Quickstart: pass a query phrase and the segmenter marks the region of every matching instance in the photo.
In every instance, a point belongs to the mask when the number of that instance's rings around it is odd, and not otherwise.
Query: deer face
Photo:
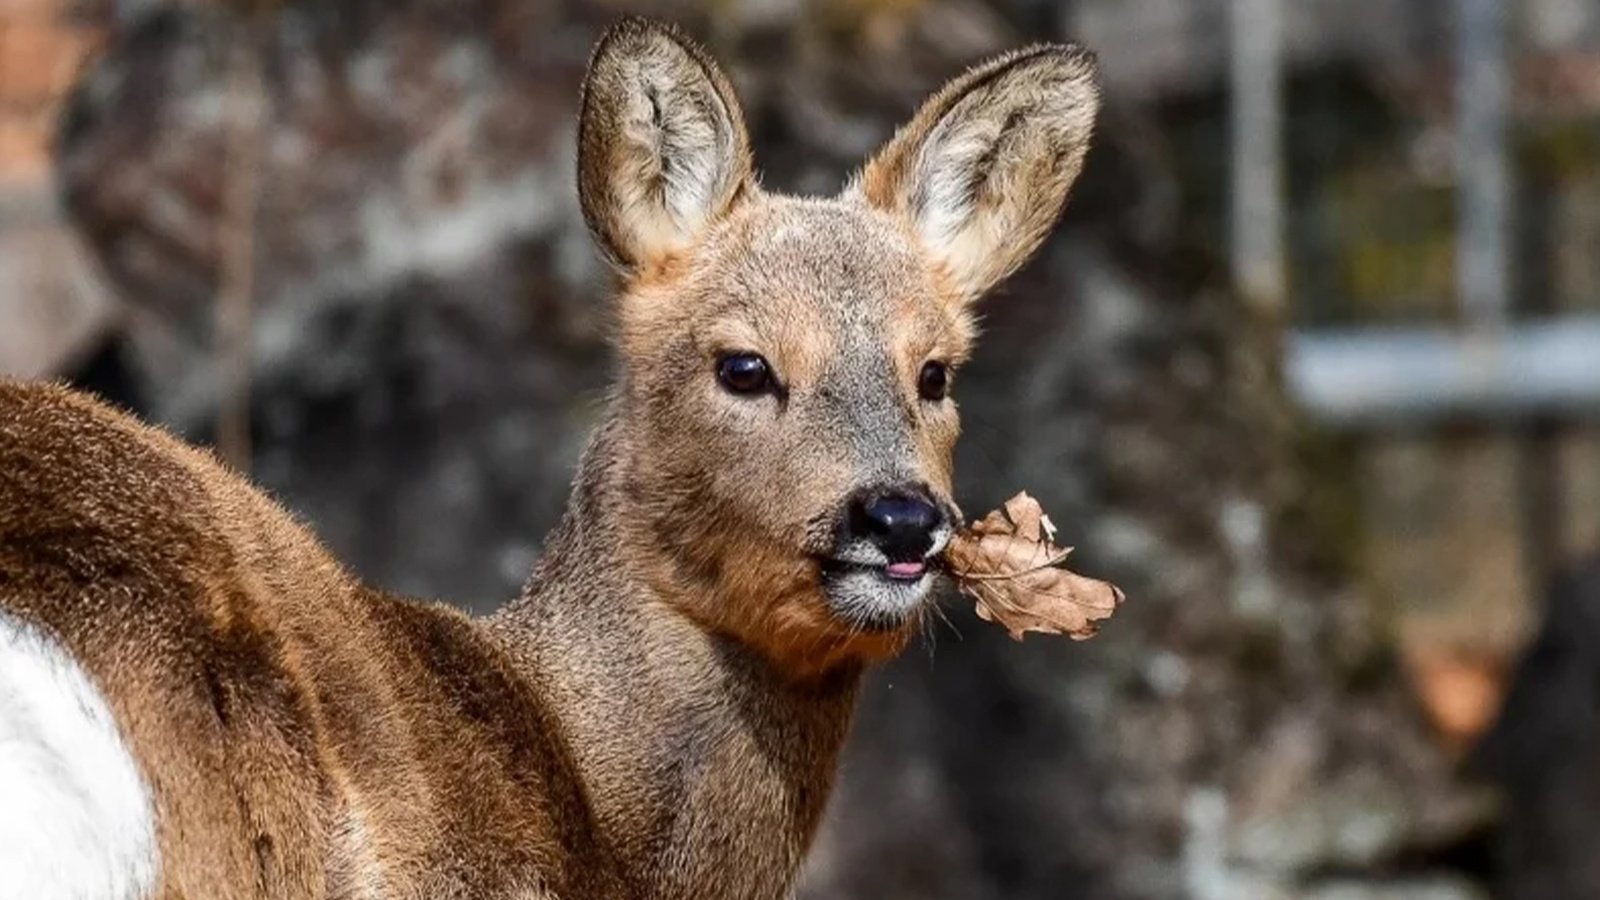
[[[580,136],[580,194],[591,231],[626,279],[620,303],[621,392],[631,547],[660,592],[705,626],[766,650],[780,661],[805,669],[889,655],[900,648],[930,597],[937,558],[960,517],[951,498],[951,462],[960,422],[951,388],[973,336],[972,302],[1022,262],[1049,230],[1081,165],[1097,105],[1092,61],[1076,50],[1051,45],[1013,54],[967,73],[933,98],[838,198],[802,199],[766,194],[755,185],[738,105],[726,81],[699,49],[667,29],[631,20],[611,30],[596,51],[586,84]]]

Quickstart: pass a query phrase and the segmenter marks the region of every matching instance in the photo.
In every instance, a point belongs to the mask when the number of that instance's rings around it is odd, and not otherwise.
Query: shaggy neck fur
[[[728,638],[710,633],[677,611],[685,606],[649,587],[626,537],[628,446],[614,420],[597,434],[586,455],[566,514],[520,599],[490,620],[489,630],[553,704],[568,746],[573,747],[607,841],[634,884],[656,897],[772,897],[786,894],[823,812],[862,669],[851,664],[802,682],[787,678],[755,652]]]

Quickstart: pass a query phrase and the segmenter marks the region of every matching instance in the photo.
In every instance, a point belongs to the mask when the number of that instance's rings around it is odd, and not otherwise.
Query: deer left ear
[[[974,299],[1018,268],[1035,250],[1053,226],[1082,167],[1099,107],[1097,68],[1093,55],[1073,45],[1041,45],[997,58],[958,77],[922,106],[913,119],[868,163],[849,190],[876,207],[904,218],[968,300]]]

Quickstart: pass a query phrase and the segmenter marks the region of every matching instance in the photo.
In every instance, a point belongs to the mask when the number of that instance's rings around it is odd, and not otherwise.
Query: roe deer
[[[583,89],[579,141],[580,202],[597,243],[623,274],[617,311],[620,370],[607,414],[584,456],[566,515],[519,599],[484,620],[361,586],[287,513],[207,454],[66,388],[0,383],[0,897],[15,898],[694,898],[773,898],[787,895],[822,812],[863,669],[900,651],[927,608],[938,556],[959,519],[949,493],[958,414],[948,388],[973,336],[972,302],[1023,262],[1050,230],[1081,167],[1098,106],[1094,59],[1074,46],[1040,45],[981,64],[939,91],[835,199],[804,199],[763,192],[751,168],[748,138],[730,84],[701,49],[665,27],[628,19],[598,43]]]

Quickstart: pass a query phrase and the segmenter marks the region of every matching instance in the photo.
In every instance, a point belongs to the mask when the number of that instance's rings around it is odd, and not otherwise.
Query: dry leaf
[[[1002,510],[996,510],[955,536],[946,552],[946,561],[961,590],[976,600],[976,611],[983,620],[1001,623],[1016,641],[1029,631],[1065,634],[1079,641],[1095,635],[1099,621],[1110,616],[1125,597],[1120,589],[1109,583],[1081,576],[1060,566],[1072,549],[1054,545],[1056,529],[1035,499],[1023,492],[1008,500]]]

